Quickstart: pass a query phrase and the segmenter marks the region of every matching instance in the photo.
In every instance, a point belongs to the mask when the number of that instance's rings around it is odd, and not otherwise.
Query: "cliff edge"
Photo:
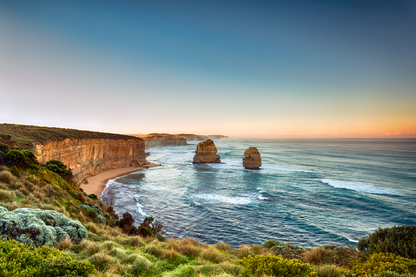
[[[63,162],[73,173],[75,182],[79,183],[87,177],[93,176],[107,170],[117,168],[141,165],[146,163],[145,150],[145,143],[143,139],[125,135],[58,128],[23,125],[11,124],[0,124],[0,133],[11,135],[12,139],[16,141],[16,145],[33,151],[35,155],[40,163],[45,163],[51,160],[58,160]]]

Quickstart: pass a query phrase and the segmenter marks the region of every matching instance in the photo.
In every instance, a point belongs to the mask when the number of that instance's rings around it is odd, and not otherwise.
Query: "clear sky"
[[[120,133],[183,132],[202,134],[223,134],[233,136],[284,137],[341,137],[416,136],[416,1],[351,0],[345,1],[320,0],[254,1],[189,1],[27,0],[0,0],[0,122],[83,129]]]

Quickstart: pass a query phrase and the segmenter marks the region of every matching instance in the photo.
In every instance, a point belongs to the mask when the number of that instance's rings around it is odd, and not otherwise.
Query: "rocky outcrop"
[[[145,149],[154,148],[158,147],[173,146],[186,145],[187,143],[186,139],[177,135],[168,134],[160,133],[150,133],[152,134],[144,135],[134,135],[137,137],[144,139],[145,143]]]
[[[63,162],[73,173],[75,182],[79,183],[87,177],[93,176],[106,170],[123,167],[136,166],[146,164],[145,149],[145,143],[143,139],[127,136],[123,136],[123,138],[67,138],[63,140],[54,141],[50,141],[43,144],[34,144],[34,153],[40,163],[45,163],[51,160],[58,160]]]
[[[177,136],[184,138],[188,141],[202,141],[208,139],[208,137],[207,136],[191,134],[185,134],[181,133],[183,134],[177,134]]]
[[[25,208],[16,209],[12,211],[8,211],[5,207],[0,206],[0,234],[3,239],[13,238],[22,243],[39,246],[44,245],[52,246],[59,241],[68,238],[77,243],[81,242],[82,239],[87,238],[87,229],[78,221],[71,220],[61,213],[55,211]]]
[[[208,139],[204,141],[199,143],[195,152],[196,153],[193,159],[193,163],[195,164],[214,163],[221,163],[219,154],[218,156],[217,153],[217,149],[214,143],[211,139]]]
[[[257,148],[253,147],[250,147],[245,151],[243,161],[243,166],[247,169],[259,169],[259,168],[262,164],[261,160],[261,156]]]

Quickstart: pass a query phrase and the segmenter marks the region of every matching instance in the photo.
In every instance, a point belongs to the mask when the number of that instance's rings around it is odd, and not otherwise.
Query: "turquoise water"
[[[276,239],[306,246],[315,246],[325,244],[353,244],[361,238],[379,227],[416,224],[416,139],[373,140],[369,139],[268,140],[241,140],[223,139],[215,141],[223,164],[192,165],[192,160],[197,142],[190,145],[149,149],[148,160],[160,163],[164,166],[141,171],[110,181],[102,196],[103,201],[109,203],[112,197],[116,212],[130,211],[138,224],[148,215],[160,220],[166,227],[168,237],[193,237],[204,243],[226,242],[235,247],[241,244],[259,244],[269,239]],[[250,146],[257,147],[262,156],[263,165],[261,170],[247,170],[242,167],[243,152]]]

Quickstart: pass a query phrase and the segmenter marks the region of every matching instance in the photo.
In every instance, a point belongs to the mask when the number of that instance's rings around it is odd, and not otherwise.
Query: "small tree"
[[[58,174],[64,179],[67,181],[69,181],[72,177],[73,175],[71,170],[67,169],[67,166],[63,163],[60,161],[56,160],[52,160],[48,162],[44,165],[48,168],[47,169]]]

